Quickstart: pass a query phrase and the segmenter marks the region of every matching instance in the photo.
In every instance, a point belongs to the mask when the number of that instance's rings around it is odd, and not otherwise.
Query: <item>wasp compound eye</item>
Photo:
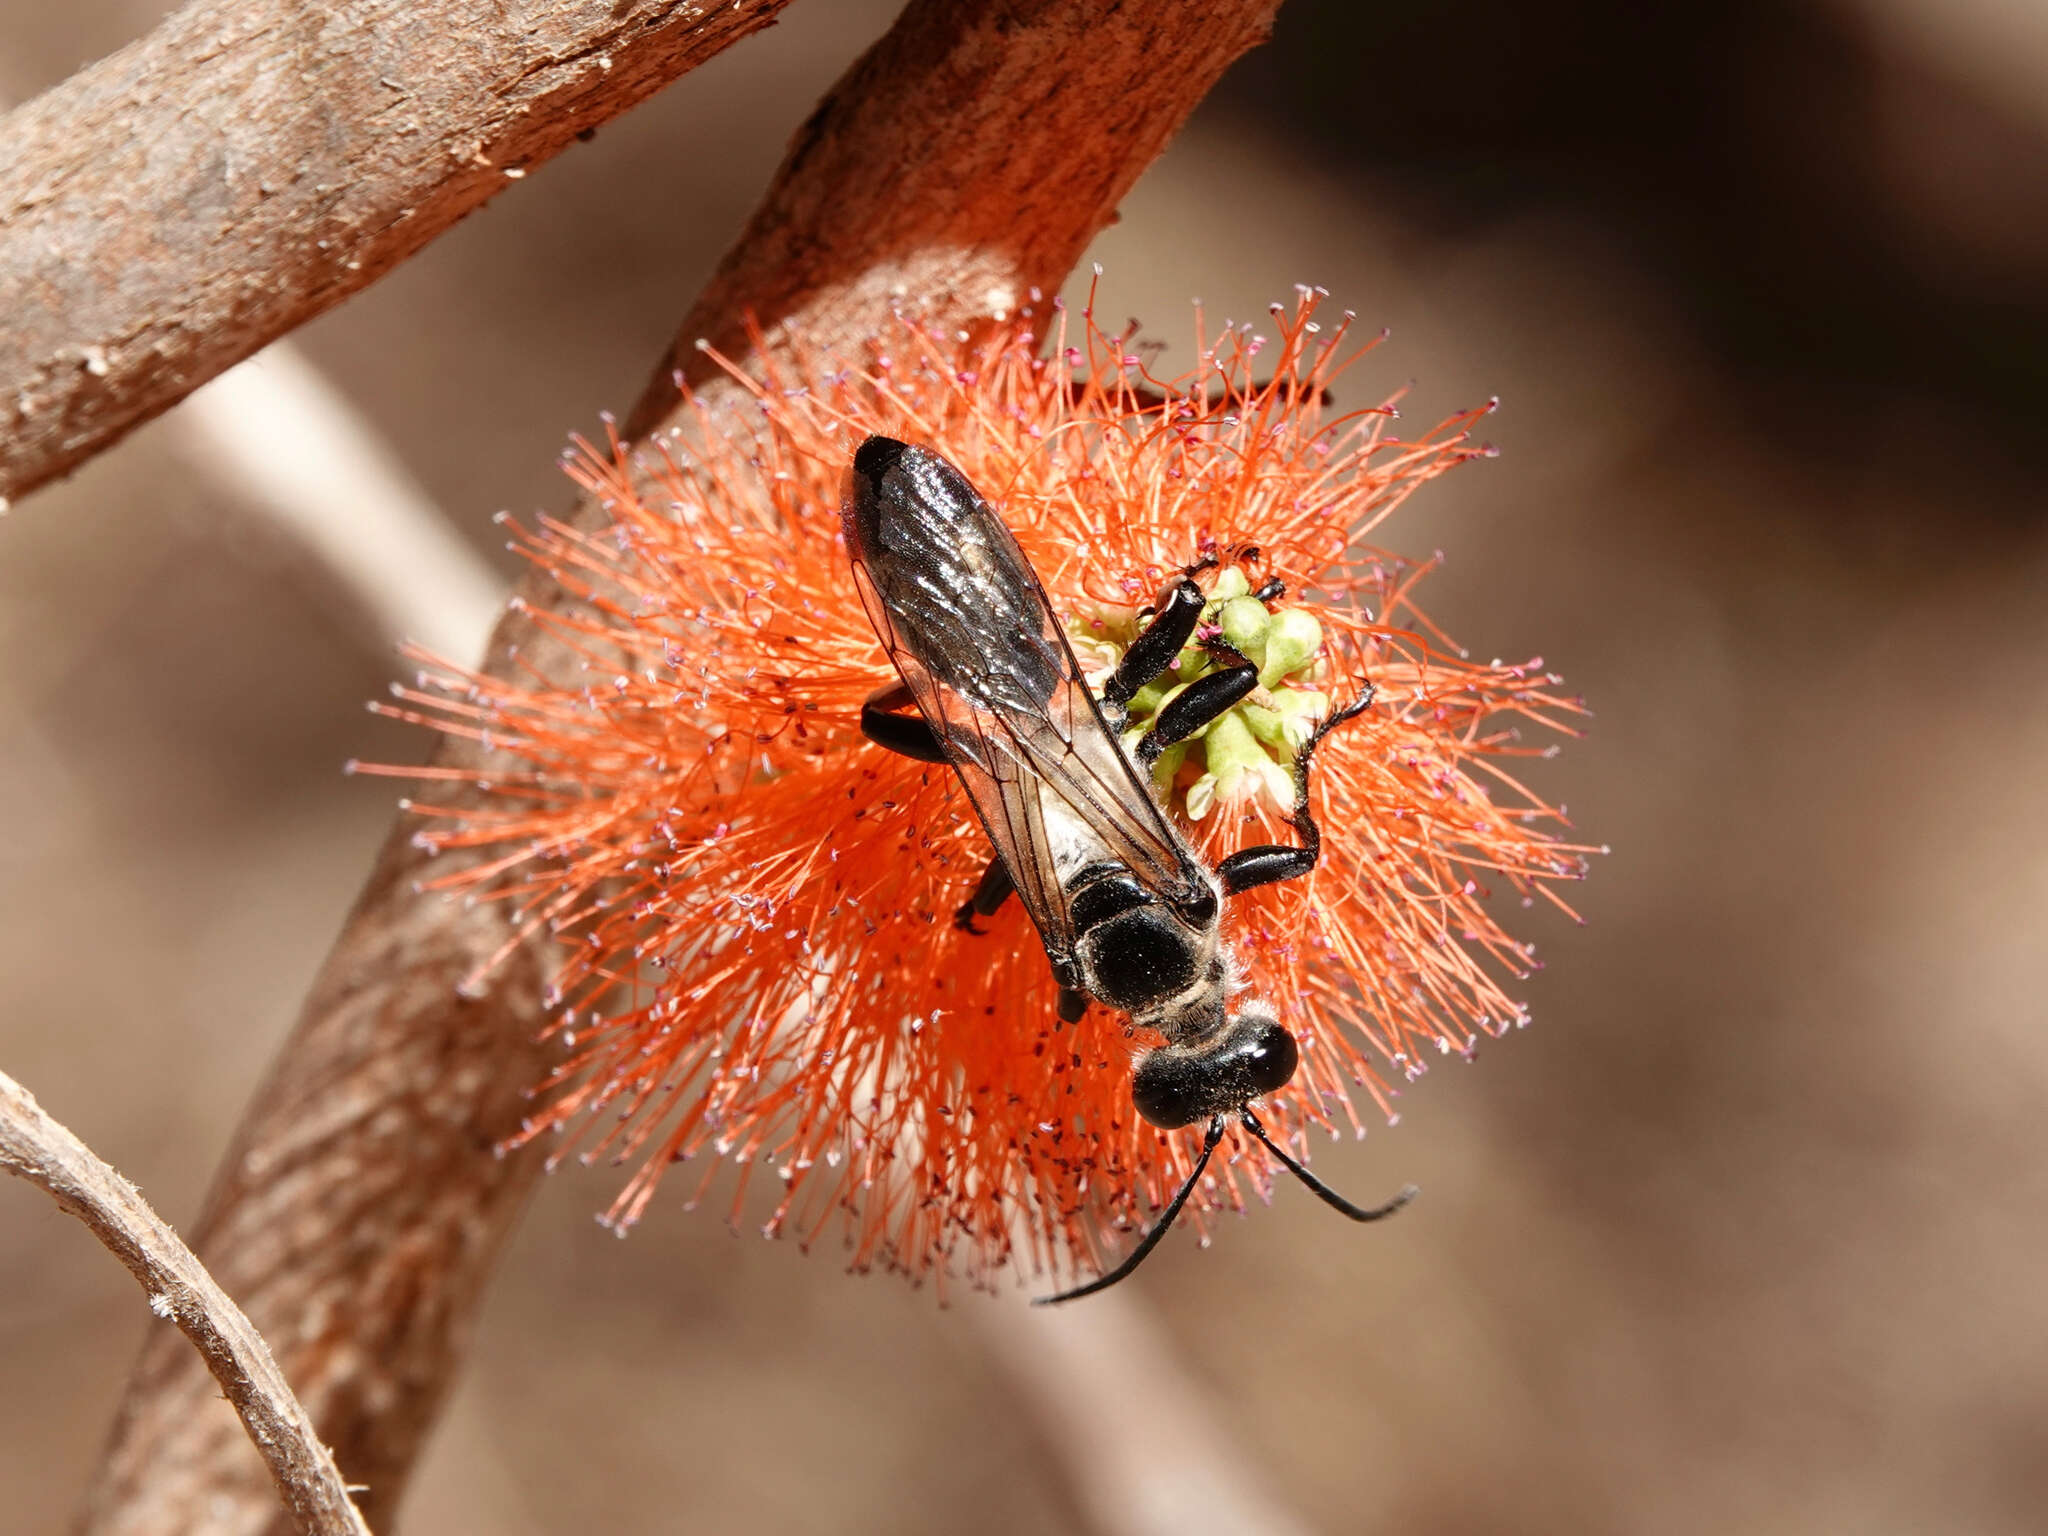
[[[1262,1096],[1276,1091],[1287,1084],[1295,1073],[1299,1060],[1297,1043],[1291,1034],[1275,1020],[1259,1021],[1256,1035],[1241,1048],[1240,1061],[1253,1097]]]

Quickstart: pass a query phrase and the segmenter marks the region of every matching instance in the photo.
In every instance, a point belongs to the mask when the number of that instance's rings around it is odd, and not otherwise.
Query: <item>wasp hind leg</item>
[[[1376,689],[1369,683],[1357,699],[1323,719],[1308,739],[1294,763],[1295,806],[1288,820],[1302,840],[1300,846],[1262,845],[1244,849],[1223,859],[1215,869],[1226,896],[1264,885],[1304,875],[1314,868],[1320,857],[1321,833],[1310,809],[1309,776],[1312,757],[1319,743],[1336,727],[1364,712],[1372,703]]]
[[[987,918],[993,916],[1014,892],[1015,887],[1005,863],[1001,857],[991,857],[971,897],[956,910],[954,921],[955,927],[969,933],[981,934],[987,931],[975,925],[975,917]]]

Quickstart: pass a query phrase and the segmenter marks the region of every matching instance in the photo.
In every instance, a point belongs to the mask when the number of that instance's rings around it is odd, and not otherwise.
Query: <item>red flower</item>
[[[1557,841],[1561,818],[1508,774],[1521,722],[1551,727],[1574,708],[1540,664],[1473,666],[1437,635],[1411,601],[1424,570],[1359,542],[1417,486],[1467,456],[1470,414],[1414,441],[1390,436],[1394,411],[1327,406],[1349,319],[1325,333],[1307,291],[1270,339],[1231,328],[1180,379],[1155,379],[1129,340],[1084,323],[1072,348],[1061,315],[1047,356],[1024,320],[972,348],[904,323],[851,372],[816,363],[751,386],[759,410],[743,422],[702,410],[690,438],[573,455],[569,472],[603,501],[611,526],[589,535],[547,520],[521,544],[578,602],[534,619],[586,659],[582,679],[508,683],[435,663],[390,712],[489,742],[510,760],[469,804],[418,807],[430,846],[490,849],[494,856],[432,884],[515,903],[525,926],[564,940],[558,1029],[571,1048],[527,1130],[640,1164],[609,1216],[621,1229],[639,1219],[668,1164],[710,1147],[742,1168],[770,1167],[783,1192],[767,1231],[843,1228],[854,1262],[989,1281],[1025,1244],[1032,1269],[1065,1271],[1111,1258],[1184,1179],[1200,1135],[1149,1127],[1129,1103],[1133,1052],[1152,1044],[1101,1005],[1064,1027],[1036,930],[1013,901],[975,937],[950,921],[989,857],[988,841],[950,771],[883,753],[858,732],[861,702],[894,676],[854,591],[837,508],[846,463],[869,432],[931,446],[958,465],[1017,533],[1090,669],[1111,666],[1164,580],[1204,552],[1225,555],[1210,616],[1262,667],[1262,690],[1159,765],[1161,797],[1208,860],[1253,841],[1285,841],[1293,750],[1318,717],[1372,681],[1376,703],[1319,748],[1314,789],[1325,853],[1314,873],[1228,902],[1224,930],[1251,985],[1303,1044],[1301,1071],[1261,1113],[1283,1142],[1357,1115],[1353,1085],[1388,1111],[1388,1082],[1525,1019],[1494,977],[1524,975],[1530,956],[1486,911],[1490,883],[1531,895],[1583,874],[1583,848]],[[1198,1213],[1268,1190],[1268,1154],[1235,1135],[1194,1196]],[[1246,593],[1270,576],[1289,592],[1269,606]],[[1136,701],[1135,722],[1160,703],[1156,685]],[[1210,664],[1191,648],[1178,681]]]

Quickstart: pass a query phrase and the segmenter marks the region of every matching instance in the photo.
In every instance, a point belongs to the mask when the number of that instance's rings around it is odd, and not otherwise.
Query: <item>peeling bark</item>
[[[401,0],[308,6],[300,0],[193,0],[150,34],[0,119],[0,504],[67,472],[214,376],[369,284],[535,166],[736,40],[772,22],[787,0]]]

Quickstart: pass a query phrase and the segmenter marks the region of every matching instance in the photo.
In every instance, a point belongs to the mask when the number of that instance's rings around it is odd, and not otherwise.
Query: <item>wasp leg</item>
[[[1193,634],[1208,596],[1192,578],[1192,571],[1203,568],[1200,564],[1181,576],[1166,596],[1151,623],[1130,646],[1103,687],[1102,698],[1111,715],[1112,728],[1121,728],[1127,707],[1136,693],[1170,666]]]
[[[1153,725],[1137,743],[1136,754],[1142,766],[1149,770],[1165,748],[1201,730],[1247,696],[1258,684],[1258,667],[1240,657],[1239,664],[1196,680],[1167,703],[1156,716]]]
[[[1058,1015],[1062,1022],[1070,1024],[1078,1022],[1086,1012],[1089,1000],[1088,995],[1080,989],[1063,986],[1059,990]]]
[[[899,712],[907,705],[914,707],[915,700],[908,687],[900,681],[871,695],[863,704],[860,720],[861,732],[871,741],[889,751],[918,761],[941,764],[947,763],[948,759],[935,734],[921,714],[903,714]]]
[[[1213,554],[1188,566],[1160,604],[1150,624],[1129,647],[1101,692],[1114,729],[1121,729],[1129,703],[1136,693],[1166,670],[1192,638],[1208,596],[1192,577],[1223,562]],[[1262,584],[1254,596],[1267,603],[1285,594],[1286,586],[1276,577]],[[1209,652],[1241,663],[1245,659],[1224,641],[1208,643]],[[1261,554],[1257,546],[1246,546],[1236,551],[1233,558],[1255,562]]]
[[[988,930],[974,926],[976,916],[985,918],[993,916],[1014,892],[1015,887],[1003,858],[992,857],[985,869],[972,896],[957,909],[954,919],[955,926],[966,932],[980,935]]]
[[[1244,849],[1223,859],[1215,869],[1226,896],[1309,873],[1320,859],[1321,833],[1310,809],[1309,776],[1313,753],[1323,738],[1340,725],[1362,713],[1371,705],[1376,689],[1369,683],[1358,699],[1336,711],[1319,723],[1297,757],[1294,770],[1296,799],[1289,821],[1303,841],[1298,847],[1262,845]]]

